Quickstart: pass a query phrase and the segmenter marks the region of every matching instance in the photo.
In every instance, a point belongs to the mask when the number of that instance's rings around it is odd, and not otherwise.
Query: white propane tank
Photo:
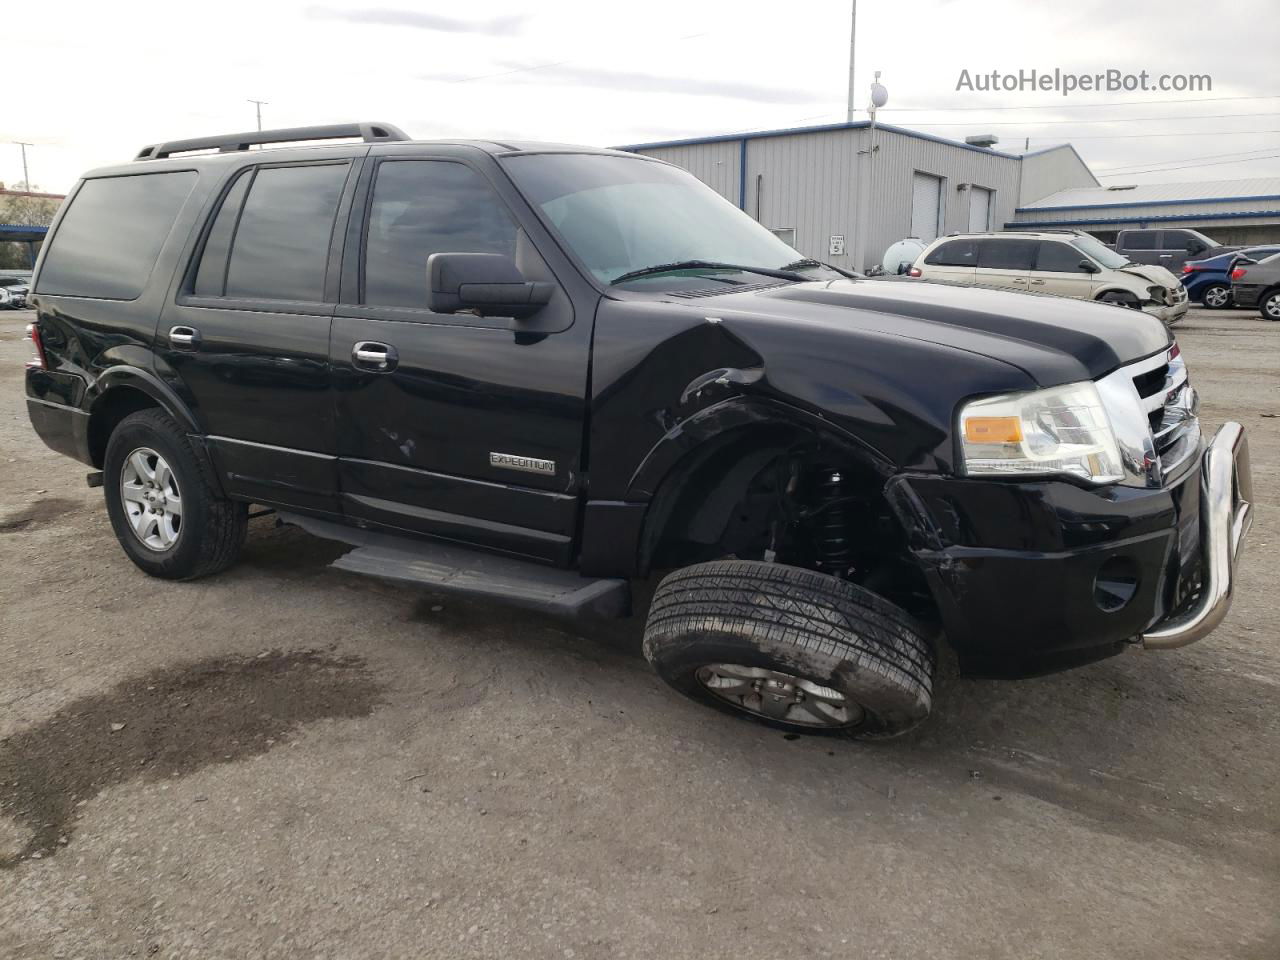
[[[896,242],[888,248],[882,260],[882,266],[886,274],[893,275],[904,274],[925,248],[926,244],[915,238],[907,238]]]

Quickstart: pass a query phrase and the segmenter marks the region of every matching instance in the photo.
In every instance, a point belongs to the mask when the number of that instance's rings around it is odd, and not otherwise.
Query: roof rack
[[[222,153],[245,151],[255,145],[353,138],[360,138],[367,143],[406,141],[411,138],[395,125],[375,122],[356,123],[324,125],[277,129],[165,142],[144,147],[134,159],[139,160],[163,159],[178,153],[215,149]]]

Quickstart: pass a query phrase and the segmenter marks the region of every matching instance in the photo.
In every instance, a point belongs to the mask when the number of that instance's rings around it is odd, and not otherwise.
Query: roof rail
[[[163,159],[178,153],[217,149],[220,153],[246,151],[253,145],[352,138],[360,138],[367,143],[406,141],[411,138],[395,125],[375,122],[356,123],[324,125],[267,130],[173,141],[146,146],[136,155],[135,160]]]

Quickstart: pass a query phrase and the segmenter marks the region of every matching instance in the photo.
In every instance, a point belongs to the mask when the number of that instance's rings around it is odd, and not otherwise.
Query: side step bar
[[[315,536],[351,544],[356,548],[330,564],[335,569],[416,584],[445,592],[487,597],[514,605],[569,618],[618,618],[630,613],[630,589],[627,580],[583,577],[576,572],[485,552],[460,545],[367,530],[287,512],[277,512],[279,522],[294,525]]]

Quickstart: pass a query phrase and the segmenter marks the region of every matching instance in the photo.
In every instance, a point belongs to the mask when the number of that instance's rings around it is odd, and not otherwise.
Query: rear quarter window
[[[195,171],[170,172],[87,179],[76,193],[52,237],[38,279],[37,293],[102,299],[133,300],[143,293],[162,247],[197,180]]]
[[[948,241],[935,248],[925,259],[926,265],[945,266],[957,266],[972,267],[977,263],[977,241],[967,239]]]

